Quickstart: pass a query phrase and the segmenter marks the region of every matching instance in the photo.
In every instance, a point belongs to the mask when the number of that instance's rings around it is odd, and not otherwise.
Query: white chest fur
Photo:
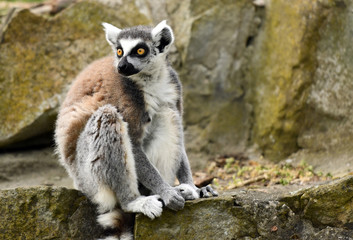
[[[179,117],[177,112],[171,108],[165,107],[156,113],[145,141],[144,150],[148,158],[151,162],[158,170],[165,181],[171,185],[173,185],[175,180],[176,174],[176,169],[179,163],[178,162],[181,152],[181,143],[180,145],[181,134],[179,126]]]
[[[159,111],[163,107],[167,105],[172,106],[170,105],[174,105],[174,107],[178,97],[176,86],[172,83],[170,81],[167,69],[163,69],[160,74],[158,79],[152,79],[143,83],[144,98],[147,112],[149,113],[151,117]]]
[[[180,150],[181,128],[180,130],[181,120],[180,115],[176,108],[170,106],[176,106],[176,102],[178,98],[178,93],[175,85],[169,81],[167,72],[165,72],[160,75],[162,78],[148,82],[143,87],[146,109],[149,114],[152,121],[145,127],[144,140],[144,151],[151,162],[158,170],[166,182],[173,186],[176,174],[177,161],[179,158]]]

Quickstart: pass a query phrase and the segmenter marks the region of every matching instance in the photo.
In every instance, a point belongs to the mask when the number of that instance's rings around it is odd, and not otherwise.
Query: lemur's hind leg
[[[99,223],[106,228],[110,228],[121,225],[122,212],[115,208],[118,203],[124,212],[140,212],[151,218],[160,216],[162,212],[162,203],[159,199],[159,195],[147,196],[149,197],[141,196],[138,190],[138,184],[135,167],[135,163],[128,131],[127,123],[123,121],[122,117],[113,106],[109,105],[102,106],[91,116],[79,138],[77,145],[77,165],[80,169],[76,168],[77,177],[75,180],[77,187],[86,194],[94,202],[98,205],[98,210],[101,215],[98,218]]]

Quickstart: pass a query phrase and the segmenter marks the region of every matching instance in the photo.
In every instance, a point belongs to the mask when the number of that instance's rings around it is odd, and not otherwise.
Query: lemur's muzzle
[[[123,57],[120,61],[117,68],[119,73],[125,76],[129,76],[135,74],[139,72],[139,70],[135,68],[132,64],[128,62],[126,57]]]

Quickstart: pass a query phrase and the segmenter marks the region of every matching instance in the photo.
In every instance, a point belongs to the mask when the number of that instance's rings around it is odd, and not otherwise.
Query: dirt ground
[[[6,189],[20,187],[41,186],[62,186],[72,188],[73,184],[65,170],[60,164],[53,148],[49,147],[44,149],[30,150],[16,152],[0,153],[0,189]],[[263,160],[258,162],[253,159],[241,157],[240,159],[236,159],[231,162],[226,162],[233,159],[216,159],[208,164],[207,169],[194,169],[194,180],[203,184],[209,184],[215,176],[214,187],[221,189],[225,189],[236,188],[240,186],[247,186],[251,184],[272,185],[273,181],[269,183],[269,179],[273,179],[277,177],[273,173],[279,172],[279,181],[281,181],[281,175],[288,175],[288,171],[283,172],[278,166],[271,163],[267,164]],[[350,161],[340,164],[329,161],[325,164],[313,162],[306,163],[304,171],[315,172],[314,181],[319,181],[324,179],[317,177],[316,172],[324,176],[328,174],[332,177],[337,177],[349,174],[352,174],[351,165]],[[292,177],[293,183],[299,183],[302,178],[308,183],[308,174],[296,177]],[[236,182],[228,181],[235,178]],[[293,165],[300,164],[293,161]]]
[[[58,163],[58,158],[54,153],[53,148],[44,148],[46,149],[30,150],[18,152],[6,153],[0,153],[0,189],[5,189],[19,187],[26,187],[42,185],[53,186],[63,186],[71,188],[73,187],[72,181],[68,176],[64,168]]]

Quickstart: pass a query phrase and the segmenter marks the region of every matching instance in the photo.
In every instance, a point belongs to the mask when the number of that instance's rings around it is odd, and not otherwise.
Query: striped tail
[[[103,237],[98,240],[132,240],[134,239],[133,234],[133,229],[132,231],[134,220],[134,215],[123,212],[121,209],[115,209],[108,212],[99,215],[97,219],[98,222],[104,229]]]

